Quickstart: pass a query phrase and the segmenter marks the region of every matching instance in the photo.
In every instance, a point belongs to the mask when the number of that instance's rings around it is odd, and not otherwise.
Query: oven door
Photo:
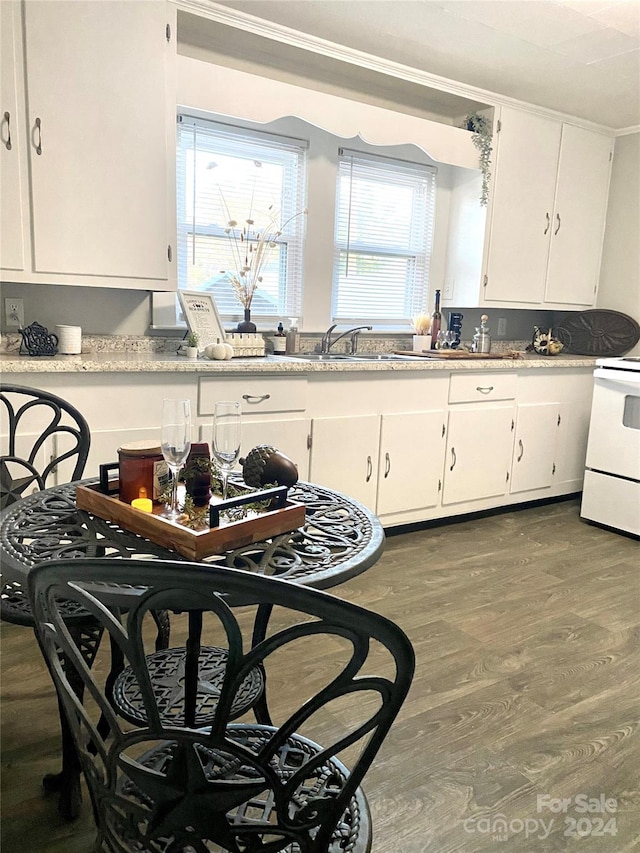
[[[640,482],[640,372],[602,368],[597,368],[594,373],[594,391],[588,441],[586,463],[588,468]]]

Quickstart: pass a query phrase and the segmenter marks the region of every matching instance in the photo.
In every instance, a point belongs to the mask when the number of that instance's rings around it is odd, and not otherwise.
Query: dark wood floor
[[[572,500],[389,536],[384,557],[371,571],[338,589],[340,595],[389,616],[405,628],[416,648],[417,671],[409,698],[365,782],[375,827],[373,853],[454,853],[569,851],[616,853],[640,849],[640,750],[639,727],[640,547],[638,541],[580,522],[577,502]],[[93,836],[88,803],[78,821],[67,825],[58,818],[53,797],[44,796],[39,782],[44,773],[56,768],[59,757],[57,710],[52,687],[29,630],[2,624],[2,853],[89,853]],[[552,812],[540,797],[567,801],[565,812]],[[610,811],[599,811],[602,794]]]

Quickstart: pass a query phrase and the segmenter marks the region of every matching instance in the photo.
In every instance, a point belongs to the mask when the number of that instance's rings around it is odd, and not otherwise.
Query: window
[[[178,118],[177,172],[178,284],[180,289],[210,291],[223,318],[232,319],[242,315],[243,310],[232,281],[246,252],[255,252],[268,221],[274,222],[276,235],[268,248],[261,271],[262,278],[251,302],[251,314],[271,318],[300,315],[303,272],[303,248],[305,217],[298,214],[305,208],[306,143],[299,141],[183,115]],[[239,224],[230,230],[229,221]]]
[[[403,323],[413,315],[424,311],[427,303],[429,266],[432,247],[436,180],[436,170],[431,167],[340,149],[337,186],[332,306],[332,320],[337,323],[352,323],[374,320],[392,325]]]

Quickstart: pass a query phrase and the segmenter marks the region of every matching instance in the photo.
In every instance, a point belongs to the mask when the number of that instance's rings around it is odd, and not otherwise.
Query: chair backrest
[[[81,558],[43,563],[29,575],[30,598],[43,649],[73,733],[92,798],[100,840],[110,850],[197,850],[326,852],[355,799],[363,797],[359,785],[406,697],[414,671],[413,647],[400,628],[382,616],[322,592],[240,570],[180,562]],[[135,727],[114,712],[94,671],[87,668],[59,610],[58,599],[76,600],[105,627],[134,676],[146,713],[146,724]],[[181,612],[184,623],[184,704],[179,723],[163,720],[155,699],[170,684],[150,670],[145,635],[149,612],[160,608]],[[227,651],[213,722],[202,729],[194,726],[196,693],[212,674],[202,672],[200,654],[210,638]],[[233,720],[232,705],[248,674],[261,669],[266,683],[261,713]],[[95,597],[107,583],[140,588],[140,594],[119,619]],[[75,668],[91,701],[81,703],[68,683],[69,665]],[[254,611],[230,604],[256,605],[256,624],[246,617]],[[109,732],[96,725],[100,713],[107,719]]]
[[[4,507],[17,500],[29,490],[42,489],[48,485],[49,478],[66,460],[70,460],[60,482],[74,481],[81,478],[88,456],[90,445],[90,430],[85,418],[69,403],[52,393],[0,382],[0,465],[2,469],[2,482],[0,486],[0,508]]]

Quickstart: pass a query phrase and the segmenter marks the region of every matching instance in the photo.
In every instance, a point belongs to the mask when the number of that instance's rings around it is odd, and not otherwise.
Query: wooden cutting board
[[[517,352],[495,353],[472,353],[464,351],[450,350],[433,350],[429,351],[421,351],[417,352],[411,351],[393,351],[398,355],[413,356],[436,359],[467,360],[473,360],[480,359],[484,360],[491,359],[505,359],[516,360],[522,358],[522,354]]]

